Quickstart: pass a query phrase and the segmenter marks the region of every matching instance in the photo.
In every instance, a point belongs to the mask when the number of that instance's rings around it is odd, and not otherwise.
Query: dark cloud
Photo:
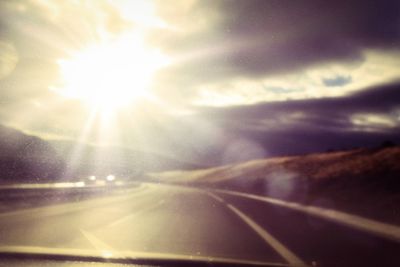
[[[298,70],[311,65],[328,61],[358,61],[363,60],[362,51],[367,48],[379,49],[384,48],[398,48],[400,39],[400,2],[395,0],[371,1],[360,1],[356,0],[344,1],[289,1],[275,0],[271,1],[255,0],[240,1],[232,0],[199,1],[198,5],[194,6],[192,12],[200,17],[199,13],[205,17],[211,12],[219,14],[218,18],[212,19],[209,26],[196,31],[183,32],[157,33],[153,40],[169,52],[174,53],[195,54],[202,50],[202,56],[195,57],[184,63],[184,67],[177,66],[167,70],[169,75],[176,74],[177,84],[184,80],[196,81],[200,83],[220,79],[226,79],[234,77],[253,77],[266,76],[277,73]]]
[[[202,118],[221,128],[229,137],[231,141],[227,141],[224,145],[238,138],[250,140],[264,149],[267,155],[287,155],[323,151],[330,149],[342,149],[355,147],[376,146],[385,140],[392,140],[400,143],[400,83],[390,85],[368,89],[345,97],[290,101],[286,102],[276,102],[247,106],[224,108],[203,108],[200,113]],[[364,114],[391,117],[396,125],[389,127],[385,125],[363,125],[360,129],[351,119],[353,115]]]
[[[286,114],[290,114],[296,112],[301,112],[307,114],[321,114],[321,116],[331,114],[344,114],[347,116],[354,113],[388,113],[395,109],[400,107],[400,82],[386,85],[368,88],[364,90],[357,92],[347,96],[315,99],[270,102],[247,106],[242,106],[223,108],[208,108],[200,109],[208,116],[221,118],[230,117],[246,119],[247,118],[258,119],[263,118],[269,115]]]

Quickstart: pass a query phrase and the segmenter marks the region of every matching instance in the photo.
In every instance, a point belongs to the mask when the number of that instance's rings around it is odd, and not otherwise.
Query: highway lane
[[[230,258],[279,263],[290,263],[300,266],[314,262],[322,266],[347,266],[359,264],[366,266],[400,266],[399,254],[400,244],[395,242],[304,214],[300,212],[245,198],[180,187],[160,185],[145,185],[139,190],[132,190],[120,196],[113,196],[22,211],[0,214],[0,246],[36,246],[43,247],[93,249],[104,251],[132,251],[153,252]]]
[[[267,244],[251,229],[221,204],[206,194],[198,191],[167,186],[147,185],[141,190],[118,197],[102,198],[44,208],[0,216],[0,246],[36,246],[43,247],[91,249],[117,251],[137,251],[167,253],[200,256],[220,257],[280,263],[287,262],[274,249]]]

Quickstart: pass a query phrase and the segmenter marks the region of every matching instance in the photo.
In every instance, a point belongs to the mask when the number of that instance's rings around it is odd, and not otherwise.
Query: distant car
[[[101,176],[91,175],[87,177],[85,183],[88,185],[95,185],[99,186],[112,185],[119,185],[120,183],[116,177],[115,175],[110,174],[106,176]]]
[[[114,183],[116,179],[115,175],[107,175],[105,179],[106,182],[109,183]]]

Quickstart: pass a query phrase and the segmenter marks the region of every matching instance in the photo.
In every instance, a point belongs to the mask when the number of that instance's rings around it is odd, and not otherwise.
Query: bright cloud
[[[233,79],[229,82],[225,81],[198,87],[198,97],[193,102],[198,105],[220,106],[243,105],[249,105],[254,103],[303,99],[343,96],[350,93],[367,88],[392,82],[400,78],[400,52],[396,51],[390,52],[371,50],[364,52],[364,58],[362,61],[348,62],[336,62],[328,63],[311,67],[302,71],[258,79]],[[351,77],[351,81],[332,87],[323,82],[333,77]]]

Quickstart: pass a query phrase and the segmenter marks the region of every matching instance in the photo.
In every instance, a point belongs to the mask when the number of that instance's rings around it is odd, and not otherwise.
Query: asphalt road
[[[400,266],[400,243],[381,237],[296,211],[266,203],[246,198],[179,187],[160,185],[145,185],[118,195],[31,209],[0,214],[0,246],[24,246],[122,251],[130,251],[153,252],[228,258],[277,263],[287,263],[295,265],[340,266]]]

